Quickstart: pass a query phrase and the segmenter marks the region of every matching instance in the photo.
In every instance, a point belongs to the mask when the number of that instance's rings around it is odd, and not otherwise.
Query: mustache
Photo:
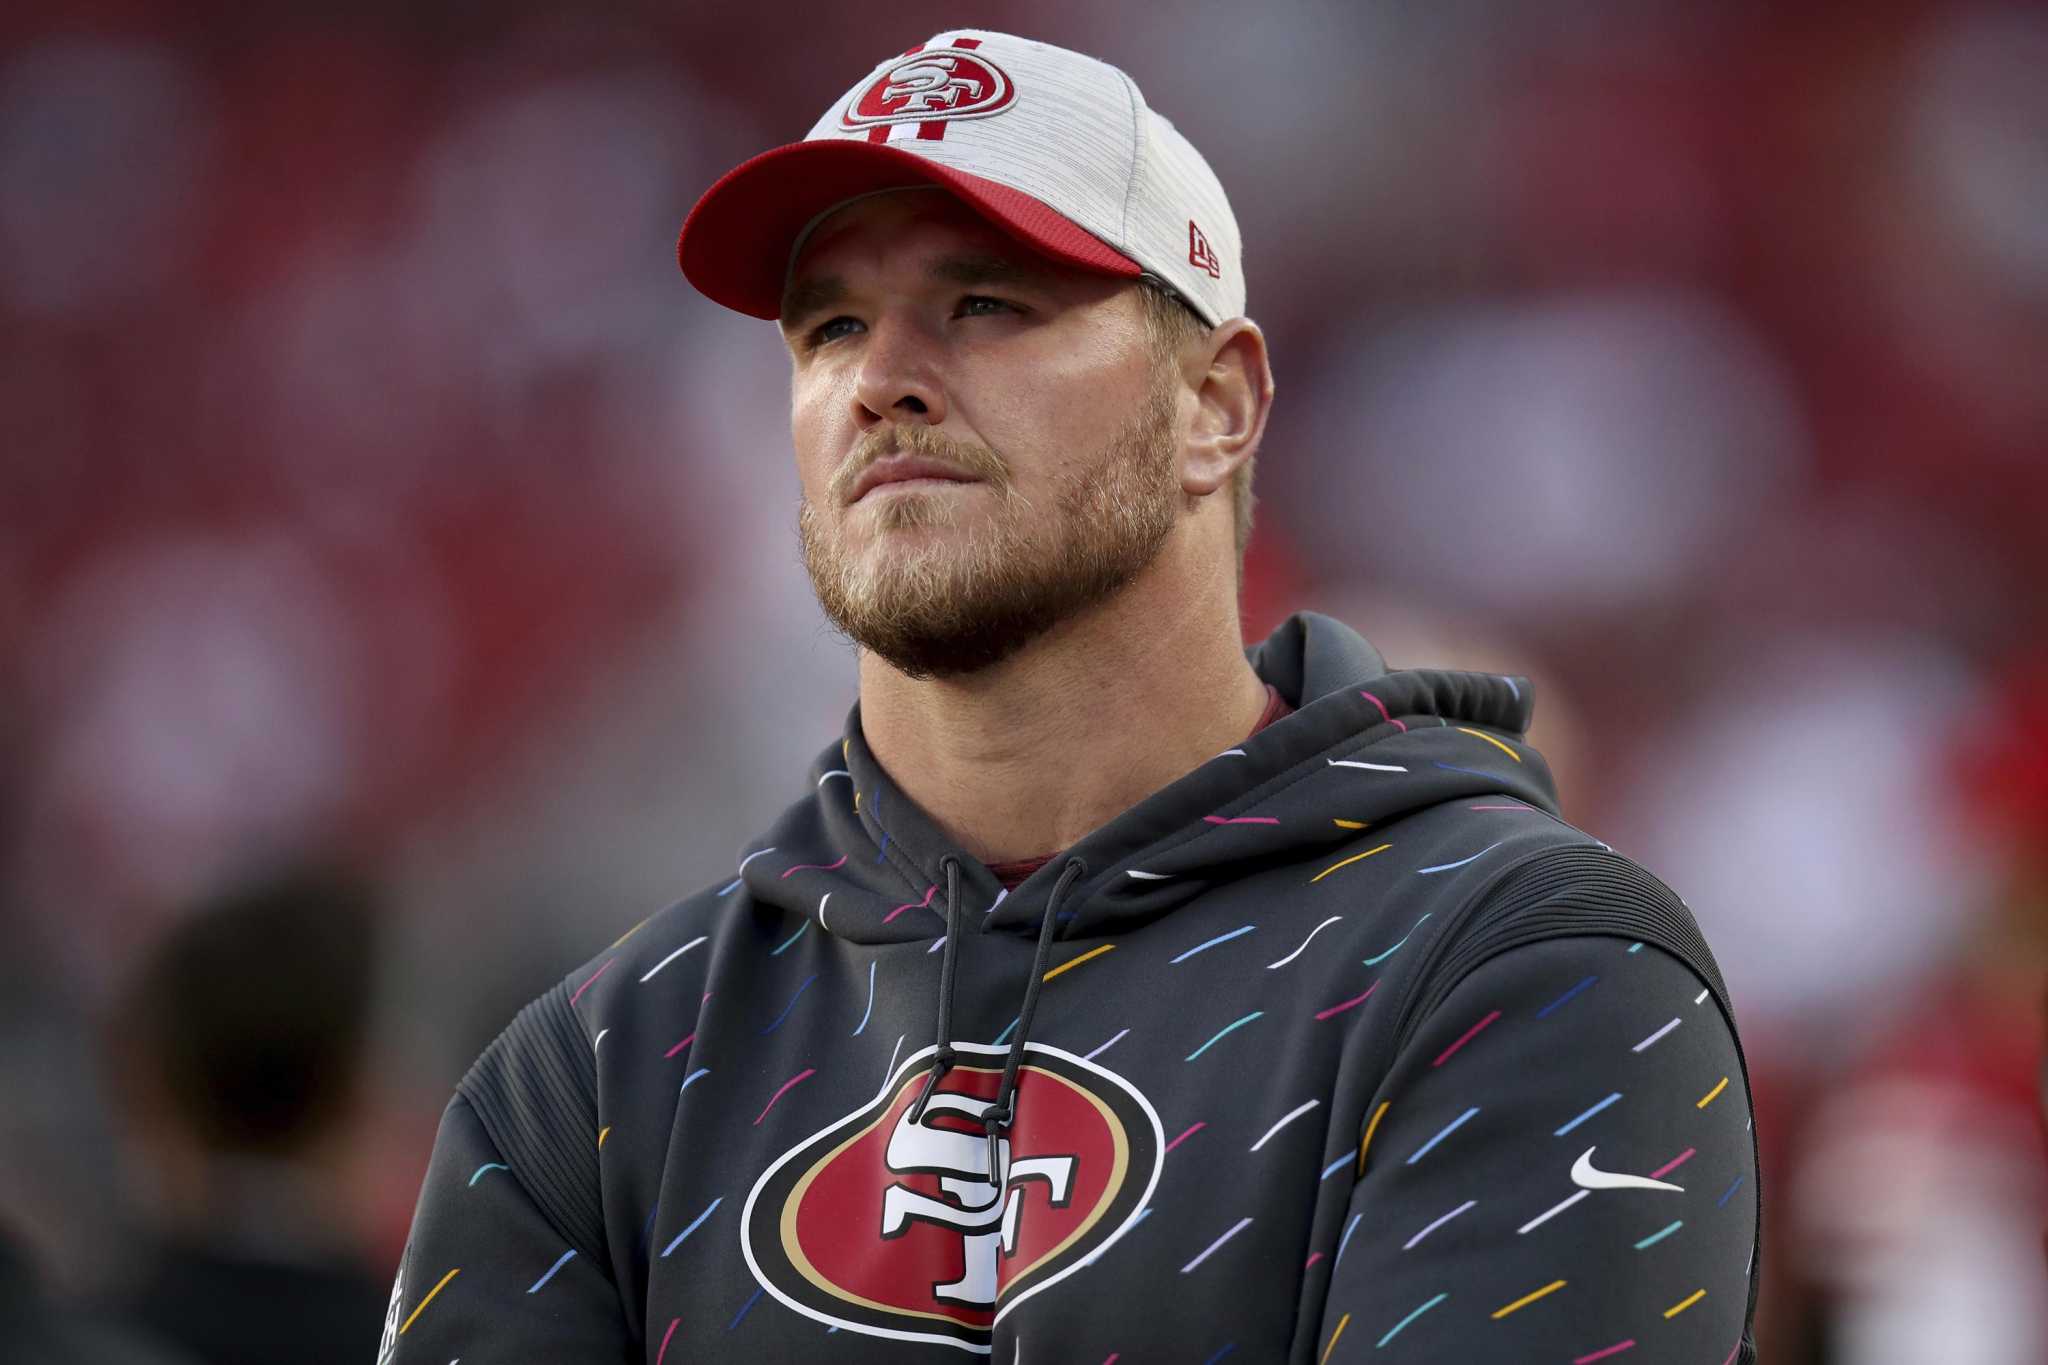
[[[862,434],[852,451],[831,478],[828,492],[834,504],[844,504],[861,476],[874,465],[894,455],[907,454],[939,462],[967,476],[986,482],[999,494],[1007,496],[1012,490],[1013,479],[1008,463],[988,446],[956,439],[933,427],[921,424],[894,424],[874,427]]]

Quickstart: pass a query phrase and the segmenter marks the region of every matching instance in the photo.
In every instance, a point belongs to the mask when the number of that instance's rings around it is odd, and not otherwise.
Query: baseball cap
[[[1204,159],[1165,117],[1150,109],[1132,78],[1106,62],[1048,44],[985,30],[945,31],[879,64],[824,113],[801,141],[756,155],[724,176],[705,193],[687,217],[677,244],[680,267],[691,284],[712,300],[749,316],[775,320],[791,265],[809,232],[833,210],[868,194],[922,185],[944,188],[1018,241],[1058,262],[1119,277],[1153,276],[1212,325],[1244,313],[1240,234],[1222,186]]]

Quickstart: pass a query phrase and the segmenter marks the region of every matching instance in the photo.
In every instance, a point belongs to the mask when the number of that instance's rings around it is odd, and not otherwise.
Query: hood
[[[1247,654],[1259,677],[1274,685],[1296,711],[1236,747],[1205,762],[1090,833],[1009,894],[981,862],[964,853],[896,787],[866,747],[856,704],[842,740],[823,753],[811,770],[812,793],[789,809],[741,864],[739,880],[759,903],[815,917],[830,934],[866,945],[937,939],[945,933],[946,863],[957,863],[964,929],[1035,937],[1056,885],[1066,876],[1055,937],[1071,941],[1126,931],[1263,865],[1368,856],[1372,833],[1408,812],[1454,800],[1485,797],[1558,813],[1549,767],[1522,739],[1532,712],[1531,686],[1523,678],[1468,672],[1389,669],[1368,641],[1330,617],[1304,611],[1290,618]]]

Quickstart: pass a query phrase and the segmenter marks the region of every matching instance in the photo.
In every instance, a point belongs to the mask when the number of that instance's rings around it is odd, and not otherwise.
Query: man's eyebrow
[[[965,286],[996,284],[1012,286],[1042,286],[1050,282],[1050,273],[1009,257],[984,253],[947,256],[933,263],[927,273],[934,280]]]

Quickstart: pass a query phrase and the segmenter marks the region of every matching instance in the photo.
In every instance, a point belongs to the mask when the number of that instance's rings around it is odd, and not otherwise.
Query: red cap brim
[[[881,143],[858,141],[815,141],[791,144],[757,155],[726,174],[702,196],[685,220],[678,242],[678,261],[689,283],[715,302],[752,317],[777,319],[791,252],[799,233],[834,206],[867,193],[930,184],[946,189],[994,225],[1044,256],[1083,269],[1135,279],[1142,267],[1039,200],[1010,187]]]

